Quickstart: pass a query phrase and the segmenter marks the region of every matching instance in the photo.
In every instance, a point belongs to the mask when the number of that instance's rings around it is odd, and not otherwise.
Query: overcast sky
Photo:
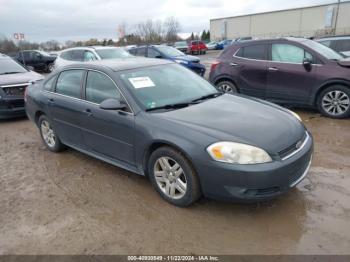
[[[0,34],[11,38],[14,32],[24,33],[27,41],[43,41],[54,39],[59,41],[72,40],[85,40],[94,37],[99,39],[108,38],[118,39],[118,25],[125,22],[131,31],[134,25],[147,19],[163,19],[169,16],[175,16],[181,24],[181,33],[199,32],[205,29],[209,29],[209,19],[230,16],[299,7],[320,4],[333,3],[337,0],[217,0],[147,0],[143,1],[129,0],[125,1],[117,0],[0,0]]]

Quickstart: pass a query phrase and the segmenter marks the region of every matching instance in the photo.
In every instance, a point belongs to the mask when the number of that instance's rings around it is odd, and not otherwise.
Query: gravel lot
[[[313,111],[297,110],[306,125],[314,136],[315,144],[314,160],[308,176],[302,183],[285,195],[275,200],[259,204],[241,204],[225,203],[204,199],[193,206],[185,209],[177,208],[164,202],[152,188],[148,180],[75,151],[71,150],[56,154],[49,152],[41,142],[37,128],[25,118],[0,122],[0,254],[198,254],[350,254],[350,120],[334,120],[322,117]],[[215,54],[211,53],[201,57],[202,61],[209,66]]]

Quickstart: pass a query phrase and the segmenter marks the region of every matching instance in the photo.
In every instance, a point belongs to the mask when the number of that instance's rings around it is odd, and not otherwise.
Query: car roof
[[[73,50],[82,50],[80,49],[87,50],[96,50],[107,49],[116,48],[120,48],[122,47],[110,46],[83,46],[81,47],[74,47],[65,49],[60,52],[63,52]]]
[[[262,44],[267,43],[284,40],[287,41],[295,42],[299,42],[301,43],[308,40],[309,39],[298,37],[283,37],[279,38],[275,38],[263,39],[253,40],[239,41],[233,42],[235,46],[241,46],[255,43],[259,43]]]
[[[152,66],[162,65],[169,64],[174,64],[174,62],[168,60],[162,59],[157,59],[138,57],[130,57],[132,58],[111,59],[91,61],[92,62],[76,63],[63,67],[60,71],[65,71],[63,70],[78,68],[76,67],[87,69],[100,69],[102,68],[109,69],[115,72],[120,71],[140,68]]]
[[[350,40],[350,36],[335,36],[331,37],[327,37],[316,39],[316,41],[326,41],[333,40],[331,41],[338,40]]]

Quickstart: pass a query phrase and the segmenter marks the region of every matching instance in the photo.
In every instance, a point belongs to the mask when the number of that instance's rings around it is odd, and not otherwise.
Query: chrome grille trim
[[[306,132],[306,136],[300,147],[288,155],[282,158],[283,161],[288,159],[290,158],[302,150],[310,139],[310,134],[309,136],[308,132]]]

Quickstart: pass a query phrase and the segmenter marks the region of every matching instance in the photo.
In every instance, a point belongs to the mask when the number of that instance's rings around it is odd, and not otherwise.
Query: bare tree
[[[164,25],[166,33],[165,35],[166,41],[171,42],[177,41],[179,39],[178,34],[179,33],[181,29],[179,21],[174,17],[172,16],[170,17],[169,17],[165,20]]]

